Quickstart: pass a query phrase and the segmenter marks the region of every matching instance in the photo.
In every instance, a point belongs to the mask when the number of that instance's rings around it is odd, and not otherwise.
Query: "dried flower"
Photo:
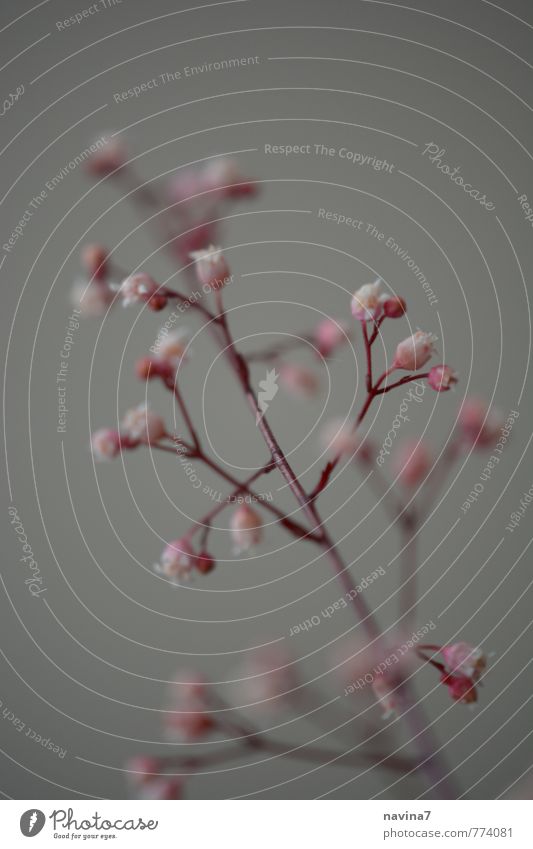
[[[130,440],[145,443],[156,443],[166,435],[166,430],[164,421],[161,416],[151,411],[145,403],[140,405],[127,411],[124,416],[121,424],[121,428],[123,432]]]
[[[153,309],[157,311],[165,307],[168,300],[166,293],[146,272],[138,272],[127,277],[120,286],[119,292],[122,297],[124,306],[139,303],[147,303]]]
[[[194,251],[191,251],[190,256],[195,260],[197,277],[199,281],[203,286],[215,289],[223,286],[230,276],[229,268],[221,249],[211,245],[207,249]]]
[[[406,312],[407,308],[405,300],[399,296],[382,295],[382,306],[384,315],[388,318],[396,319],[402,317]]]
[[[441,649],[441,653],[450,672],[455,675],[459,673],[475,682],[479,680],[486,668],[486,658],[482,650],[465,642],[461,642],[445,646]]]
[[[188,539],[183,537],[167,544],[162,553],[160,562],[154,565],[154,570],[165,577],[173,584],[178,585],[190,579],[194,566],[196,556]]]
[[[94,458],[98,461],[107,461],[117,456],[120,451],[121,443],[119,431],[107,428],[103,428],[96,431],[91,438],[91,446]]]
[[[260,543],[262,539],[262,521],[260,515],[249,505],[244,503],[237,508],[233,514],[231,520],[231,531],[235,549],[235,553],[238,554],[246,552]]]
[[[372,321],[379,317],[382,310],[381,289],[381,280],[364,285],[355,292],[352,298],[351,307],[352,314],[357,320],[364,321]]]
[[[436,337],[432,334],[420,330],[398,344],[392,367],[398,369],[402,369],[412,371],[422,368],[429,360],[435,352],[434,344]]]
[[[448,391],[453,385],[457,383],[457,377],[454,371],[449,366],[442,364],[431,368],[427,379],[429,386],[438,392]]]

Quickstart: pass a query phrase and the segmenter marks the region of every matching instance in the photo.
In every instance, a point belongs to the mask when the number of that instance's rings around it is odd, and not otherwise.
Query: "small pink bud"
[[[396,319],[402,317],[406,312],[407,308],[405,300],[401,297],[397,296],[385,296],[384,300],[382,301],[383,313],[388,318]]]
[[[231,522],[231,531],[236,553],[244,553],[260,543],[262,539],[262,521],[260,515],[249,505],[245,503],[239,506],[232,515]]]
[[[429,360],[435,352],[434,344],[436,337],[432,334],[421,331],[417,331],[416,333],[399,343],[397,347],[395,357],[393,363],[393,368],[414,371],[423,367]]]
[[[197,570],[202,574],[207,574],[211,572],[215,567],[215,561],[213,557],[207,552],[203,551],[198,556],[195,561],[195,565]]]
[[[280,380],[285,389],[302,397],[312,397],[317,394],[320,385],[318,377],[310,370],[299,365],[287,363],[280,367]]]
[[[448,391],[453,385],[457,383],[457,378],[455,373],[449,366],[442,364],[431,368],[427,379],[429,386],[438,392]]]
[[[179,584],[190,579],[194,567],[194,563],[196,556],[188,539],[184,537],[168,543],[161,555],[161,560],[159,564],[154,564],[154,570],[165,577],[174,584]]]
[[[481,677],[486,668],[486,657],[480,648],[472,646],[464,642],[460,642],[446,646],[441,649],[441,653],[448,668],[451,674],[460,674],[470,679],[475,682]]]
[[[204,286],[212,288],[220,288],[227,281],[230,276],[229,268],[221,249],[212,245],[204,250],[192,251],[190,255],[195,260],[196,266],[196,271],[199,282]]]
[[[352,314],[357,320],[364,321],[373,321],[380,315],[382,310],[381,291],[381,280],[364,285],[355,292],[352,298],[351,307]]]
[[[121,445],[120,435],[118,431],[113,429],[103,428],[95,432],[91,438],[91,445],[94,458],[98,461],[106,461],[115,457],[119,454]]]
[[[329,356],[346,341],[349,328],[347,322],[337,321],[330,318],[326,318],[317,325],[314,331],[314,340],[320,354],[325,357]]]
[[[491,444],[498,437],[503,424],[502,418],[499,412],[489,410],[488,406],[482,399],[471,398],[465,400],[459,415],[459,424],[467,441],[479,448],[484,448]]]
[[[98,149],[86,160],[86,168],[89,173],[95,176],[105,176],[113,172],[124,165],[126,160],[126,149],[122,142],[115,138],[109,138],[103,146],[99,145]]]
[[[161,416],[152,412],[144,403],[127,411],[121,423],[121,429],[128,438],[133,441],[145,443],[156,443],[166,435],[166,430],[164,421]]]
[[[174,379],[174,371],[168,362],[158,359],[160,358],[146,356],[137,360],[135,367],[136,376],[141,380],[148,380],[158,378],[166,381]]]
[[[83,247],[81,251],[81,261],[83,266],[89,277],[98,280],[104,280],[107,274],[107,262],[108,252],[101,244],[88,244]]]
[[[424,481],[430,470],[432,462],[432,458],[429,450],[425,443],[415,438],[402,441],[397,447],[394,458],[394,470],[400,482],[408,487],[415,487],[419,485]]]
[[[149,275],[144,272],[140,272],[129,276],[122,283],[119,290],[122,297],[124,306],[137,303],[147,303],[156,310],[162,309],[167,303],[168,298],[165,293],[161,288]]]
[[[477,702],[477,693],[474,682],[468,677],[464,675],[452,675],[444,673],[441,678],[441,681],[448,689],[450,695],[453,700],[467,704]]]

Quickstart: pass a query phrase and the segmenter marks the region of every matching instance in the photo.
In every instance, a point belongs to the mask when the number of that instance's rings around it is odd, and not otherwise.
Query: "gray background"
[[[221,237],[236,277],[226,296],[236,337],[273,333],[241,344],[249,351],[282,332],[307,332],[319,314],[348,318],[350,292],[376,274],[408,299],[410,326],[436,331],[443,358],[459,370],[461,381],[454,395],[426,394],[403,433],[425,433],[437,452],[444,444],[465,393],[491,398],[502,412],[521,411],[510,443],[477,505],[463,516],[460,507],[482,472],[486,459],[478,453],[452,471],[443,500],[422,535],[419,623],[438,622],[435,641],[463,638],[495,653],[476,710],[451,705],[430,670],[419,670],[414,682],[464,794],[475,799],[529,791],[516,781],[531,765],[530,610],[530,512],[511,536],[504,528],[531,482],[528,282],[531,274],[531,226],[523,218],[514,189],[531,196],[531,4],[523,0],[390,3],[253,0],[189,10],[189,2],[127,0],[61,33],[54,24],[84,4],[50,0],[31,11],[29,2],[1,3],[2,97],[24,83],[25,94],[2,119],[2,243],[6,240],[35,193],[93,138],[111,129],[122,130],[142,177],[151,180],[188,162],[235,150],[243,171],[263,181],[260,197],[232,208]],[[0,722],[3,795],[16,798],[121,797],[128,792],[121,769],[126,758],[140,752],[167,751],[158,720],[167,682],[179,666],[196,666],[216,681],[234,680],[249,648],[279,639],[296,658],[304,698],[312,681],[318,706],[343,692],[331,670],[331,652],[354,628],[347,610],[307,634],[288,638],[290,628],[340,597],[327,564],[272,525],[256,557],[235,562],[224,529],[212,543],[221,565],[209,578],[174,592],[150,570],[165,540],[177,537],[212,505],[166,457],[139,451],[95,470],[87,447],[91,429],[116,422],[117,412],[143,399],[132,365],[153,341],[162,317],[133,309],[113,311],[105,320],[87,320],[77,331],[69,368],[67,433],[56,433],[56,378],[80,242],[103,239],[125,269],[142,266],[160,280],[174,272],[140,217],[109,183],[95,185],[77,168],[49,195],[2,266],[6,444],[11,492],[47,585],[46,604],[28,594],[19,546],[8,520],[9,485],[4,477],[0,699],[22,721],[69,751],[63,760],[32,742],[7,721]],[[359,778],[346,767],[315,768],[302,761],[251,758],[190,781],[189,793],[198,797],[310,798],[326,793],[338,798],[415,797],[427,789],[423,779],[410,778],[389,787],[395,776],[373,770]],[[356,578],[382,565],[387,574],[366,592],[385,629],[395,627],[398,535],[366,489],[349,500],[361,476],[347,468],[320,504]],[[182,381],[195,416],[205,427],[214,448],[236,471],[263,463],[267,453],[234,383],[201,333]],[[268,414],[284,448],[310,484],[321,466],[317,433],[325,417],[347,414],[355,392],[362,403],[360,339],[352,352],[346,347],[321,374],[323,390],[317,401],[299,402],[280,390]],[[117,105],[112,95],[166,71],[237,56],[260,56],[260,64],[181,80]],[[321,206],[374,224],[408,251],[430,280],[439,303],[431,306],[406,264],[370,236],[318,219]],[[265,143],[343,146],[396,164],[391,174],[320,156],[279,158],[263,153]],[[297,714],[248,715],[281,739],[344,747],[302,718]],[[446,148],[446,158],[495,203],[496,212],[487,212],[421,157],[429,141]],[[368,422],[378,444],[385,437],[401,401],[388,397]],[[172,422],[173,408],[159,387],[149,387],[151,402]],[[264,484],[289,510],[293,502],[273,475]],[[400,321],[386,331],[388,352],[407,330]],[[343,698],[336,704],[343,723],[357,707]],[[323,708],[316,715],[326,730],[340,723]],[[348,725],[343,746],[358,740]],[[379,724],[378,707],[365,714]],[[227,683],[226,698],[239,697]]]

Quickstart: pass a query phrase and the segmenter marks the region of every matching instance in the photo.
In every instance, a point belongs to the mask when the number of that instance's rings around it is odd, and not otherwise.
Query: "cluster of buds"
[[[176,586],[189,582],[195,571],[201,574],[207,574],[215,568],[215,562],[213,558],[207,551],[195,552],[187,536],[169,542],[164,548],[159,562],[154,565],[154,570]]]
[[[107,461],[117,456],[121,450],[135,448],[141,444],[156,444],[167,435],[164,421],[162,417],[150,410],[146,404],[141,404],[126,412],[122,420],[120,430],[105,428],[100,429],[93,433],[91,439],[91,446],[94,458],[98,461]]]
[[[442,647],[434,646],[421,646],[419,655],[439,671],[441,683],[446,686],[451,697],[455,701],[467,704],[471,704],[477,702],[477,691],[476,687],[479,683],[487,665],[486,658],[481,649],[464,642],[460,642]],[[423,649],[439,653],[443,659],[443,663],[436,660],[434,656],[430,658],[421,653]]]

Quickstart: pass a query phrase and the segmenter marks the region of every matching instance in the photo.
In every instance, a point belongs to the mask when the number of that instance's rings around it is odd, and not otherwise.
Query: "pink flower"
[[[261,543],[262,537],[262,521],[260,515],[248,504],[244,503],[237,508],[233,514],[231,520],[231,532],[236,554],[244,553]]]
[[[394,467],[395,473],[402,484],[408,487],[415,487],[423,482],[431,469],[432,459],[430,451],[425,443],[415,438],[405,440],[399,444],[396,450],[394,458]]]
[[[194,197],[202,192],[203,188],[200,171],[195,168],[188,168],[175,175],[170,181],[168,187],[168,195],[172,202],[179,202]]]
[[[384,295],[382,298],[382,306],[384,315],[388,318],[396,319],[402,317],[405,313],[407,309],[405,300],[399,296],[392,296]]]
[[[162,309],[166,304],[168,299],[164,291],[149,275],[144,272],[138,272],[127,277],[121,285],[119,291],[122,297],[123,305],[127,306],[138,303],[147,303],[156,311]]]
[[[501,416],[498,411],[491,411],[483,400],[474,398],[470,398],[465,400],[459,415],[459,423],[463,433],[468,442],[481,448],[485,447],[498,438],[500,430],[503,424]]]
[[[334,419],[327,423],[324,427],[321,435],[323,443],[329,456],[334,457],[340,455],[354,456],[361,446],[361,439],[350,424],[341,419]]]
[[[119,431],[107,428],[103,428],[92,434],[91,441],[91,446],[94,458],[98,461],[107,461],[117,456],[120,451],[121,443]]]
[[[229,268],[221,249],[212,245],[203,250],[192,251],[190,255],[195,260],[197,276],[199,281],[203,286],[211,288],[219,288],[224,285],[230,276]]]
[[[103,280],[107,276],[108,266],[107,260],[108,256],[107,250],[100,244],[88,244],[83,247],[81,253],[81,261],[89,278],[93,278],[96,280]]]
[[[327,318],[319,322],[314,331],[314,341],[318,348],[320,354],[325,357],[329,356],[348,339],[347,335],[349,328],[347,322],[337,321],[331,318]]]
[[[398,369],[402,369],[412,371],[422,368],[429,360],[435,352],[434,344],[436,337],[432,334],[420,330],[398,344],[392,367]]]
[[[207,684],[203,676],[196,672],[182,670],[178,673],[180,680],[172,684],[171,697],[171,709],[165,715],[165,728],[171,739],[186,742],[194,742],[201,739],[213,731],[216,723],[211,713],[207,700]]]
[[[382,313],[381,286],[381,280],[375,282],[364,285],[355,292],[352,298],[351,307],[352,314],[357,320],[364,321],[373,321]]]
[[[467,704],[477,702],[477,693],[474,681],[464,675],[452,675],[444,673],[441,677],[441,681],[448,689],[450,695],[453,700]]]
[[[160,563],[154,565],[154,570],[165,577],[173,584],[178,585],[190,579],[192,572],[194,568],[195,554],[191,545],[187,538],[183,537],[167,544],[162,553]]]
[[[204,190],[217,192],[228,197],[236,198],[242,196],[254,195],[257,191],[255,182],[243,177],[235,161],[225,157],[211,160],[205,165],[202,175],[202,182]]]
[[[142,404],[127,411],[122,420],[121,428],[126,437],[135,442],[150,443],[156,443],[166,435],[166,430],[164,421],[162,417],[150,411],[146,404]]]
[[[457,384],[457,378],[455,373],[449,366],[442,364],[431,368],[427,379],[429,386],[439,393],[451,389],[452,385]]]
[[[446,646],[441,649],[441,653],[451,674],[455,674],[459,673],[475,682],[479,680],[486,668],[486,657],[480,648],[472,646],[464,642],[460,642]]]
[[[141,380],[146,380],[159,378],[165,381],[170,381],[174,379],[175,371],[169,363],[156,357],[150,357],[146,356],[139,359],[136,363],[135,368],[136,376]]]
[[[105,176],[113,172],[124,165],[126,160],[126,149],[122,142],[116,138],[108,138],[103,146],[99,145],[98,149],[87,159],[86,166],[88,172],[95,176]]]
[[[175,367],[177,367],[186,354],[189,341],[189,332],[185,327],[167,334],[159,344],[158,351],[158,355],[161,360],[165,361]]]
[[[115,296],[106,283],[95,280],[89,284],[84,280],[79,280],[74,284],[71,295],[72,303],[81,310],[82,316],[87,317],[99,317],[105,315]]]
[[[319,388],[319,381],[316,375],[310,370],[296,364],[287,363],[280,367],[280,379],[286,390],[302,397],[311,397],[316,394]]]

